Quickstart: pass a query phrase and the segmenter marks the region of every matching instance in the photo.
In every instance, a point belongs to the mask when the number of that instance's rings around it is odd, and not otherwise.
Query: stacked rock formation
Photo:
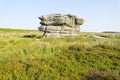
[[[75,36],[79,34],[80,30],[80,25],[82,25],[84,21],[83,19],[79,18],[77,18],[77,16],[69,14],[65,15],[57,14],[51,14],[47,15],[44,15],[38,18],[42,21],[40,22],[41,26],[37,28],[39,29],[39,30],[44,32],[43,36],[48,37],[54,37],[69,36]]]

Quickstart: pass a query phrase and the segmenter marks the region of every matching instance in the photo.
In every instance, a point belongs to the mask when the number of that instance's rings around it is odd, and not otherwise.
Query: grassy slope
[[[54,38],[41,38],[37,37],[31,38],[22,37],[20,36],[28,35],[32,35],[41,36],[41,33],[34,31],[30,31],[32,32],[20,33],[12,32],[8,32],[8,34],[2,32],[0,36],[0,80],[51,80],[78,80],[83,79],[81,80],[86,80],[90,79],[95,80],[103,79],[112,80],[114,79],[119,80],[120,72],[120,38],[119,34],[107,34],[85,33],[81,33],[81,35],[76,37],[72,37]],[[106,38],[104,39],[98,39],[94,37],[93,36],[93,35],[97,35],[101,36]]]
[[[16,29],[4,28],[0,28],[0,32],[21,32],[30,31],[32,30],[26,30],[20,29]]]

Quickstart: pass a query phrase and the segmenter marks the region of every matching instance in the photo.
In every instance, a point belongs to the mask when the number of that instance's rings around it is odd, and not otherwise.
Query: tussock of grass
[[[97,80],[101,79],[110,80],[119,80],[120,78],[120,39],[118,34],[114,35],[115,36],[110,35],[94,33],[89,34],[85,33],[81,33],[80,36],[72,37],[52,38],[40,38],[35,36],[42,36],[41,35],[41,33],[35,32],[29,32],[31,33],[25,32],[21,33],[11,32],[7,32],[11,34],[7,34],[2,32],[1,31],[2,37],[0,34],[0,80]],[[98,39],[91,37],[93,35],[98,35],[96,36],[106,35],[105,37],[106,37],[105,39]],[[25,35],[30,35],[30,38],[26,37],[22,37]],[[36,35],[34,36],[36,37],[31,37],[31,35]],[[110,36],[108,37],[107,38],[106,36]]]

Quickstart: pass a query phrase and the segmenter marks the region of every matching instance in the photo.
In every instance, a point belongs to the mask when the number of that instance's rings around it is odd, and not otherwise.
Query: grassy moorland
[[[16,29],[6,28],[0,28],[0,32],[24,32],[33,31],[31,30],[20,29]]]
[[[42,38],[41,36],[41,32],[37,31],[11,30],[0,29],[0,80],[120,80],[120,34],[113,34],[93,33],[82,33],[78,36],[74,37],[51,38]]]

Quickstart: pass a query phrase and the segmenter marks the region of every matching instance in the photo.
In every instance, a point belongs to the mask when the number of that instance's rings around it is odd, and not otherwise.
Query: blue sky
[[[85,22],[80,28],[82,32],[94,32],[111,31],[119,31],[120,33],[120,0],[0,0],[0,28],[12,28],[29,29],[37,29],[40,25],[40,20],[37,18],[40,16],[46,14],[58,13],[63,14],[73,14],[78,16],[79,17],[84,19],[85,21]]]

